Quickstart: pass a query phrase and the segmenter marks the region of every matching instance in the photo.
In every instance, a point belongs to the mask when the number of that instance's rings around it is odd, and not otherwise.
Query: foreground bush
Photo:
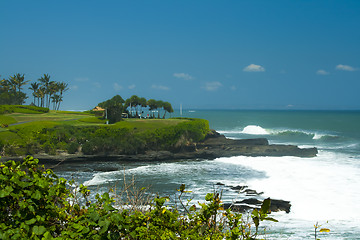
[[[199,203],[200,207],[184,205],[181,197],[186,193],[184,184],[180,188],[178,197],[183,208],[165,206],[166,198],[156,198],[151,201],[149,208],[138,208],[124,209],[114,207],[115,201],[107,192],[101,196],[97,195],[95,201],[89,201],[90,190],[83,186],[70,189],[74,183],[58,177],[50,170],[38,166],[38,160],[28,156],[23,162],[8,161],[0,164],[0,239],[225,239],[256,239],[259,223],[263,220],[277,221],[267,217],[268,210],[270,206],[270,199],[265,200],[261,208],[252,212],[253,227],[242,219],[242,215],[223,210],[219,194],[206,194],[205,203]]]

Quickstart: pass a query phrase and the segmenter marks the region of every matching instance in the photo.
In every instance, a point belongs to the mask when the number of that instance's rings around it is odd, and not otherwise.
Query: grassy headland
[[[1,106],[3,110],[0,116],[1,125],[0,132],[0,145],[1,155],[6,156],[19,156],[23,155],[45,153],[53,155],[59,154],[60,152],[73,154],[76,153],[90,155],[103,154],[132,154],[143,153],[148,150],[165,150],[176,151],[183,146],[195,142],[203,140],[209,131],[209,126],[208,121],[200,119],[125,119],[114,124],[105,125],[106,120],[95,116],[88,112],[51,111],[47,111],[43,108],[33,107]]]

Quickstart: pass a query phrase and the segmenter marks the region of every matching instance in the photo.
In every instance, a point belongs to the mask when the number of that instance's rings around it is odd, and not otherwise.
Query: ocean
[[[152,193],[157,193],[161,196],[173,196],[181,184],[185,184],[187,189],[193,192],[189,195],[194,202],[203,201],[206,193],[216,190],[223,191],[223,202],[230,202],[249,198],[232,189],[228,186],[246,186],[259,192],[263,192],[261,198],[270,198],[290,201],[292,205],[290,213],[280,212],[275,212],[270,215],[280,221],[276,223],[265,223],[267,235],[265,239],[314,239],[314,227],[316,223],[330,229],[330,233],[321,233],[318,237],[322,239],[360,239],[360,163],[360,111],[295,111],[205,110],[183,110],[183,117],[203,118],[209,120],[210,127],[229,138],[238,139],[265,137],[273,144],[293,144],[302,147],[317,147],[319,151],[317,157],[311,158],[285,157],[249,157],[241,156],[211,160],[188,160],[160,162],[95,162],[87,164],[65,164],[55,169],[57,175],[68,179],[73,178],[78,182],[87,185],[94,193],[106,191],[110,187],[121,186],[125,174],[128,179],[134,177],[138,186],[149,186]]]

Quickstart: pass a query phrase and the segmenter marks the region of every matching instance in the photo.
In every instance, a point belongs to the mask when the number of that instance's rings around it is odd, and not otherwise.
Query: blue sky
[[[170,102],[177,109],[181,102],[184,108],[277,109],[360,109],[360,0],[330,1],[276,1],[239,0],[233,1],[154,0],[140,1],[20,1],[0,0],[0,75],[6,78],[16,73],[24,73],[26,79],[35,81],[45,73],[50,74],[51,80],[68,82],[70,90],[65,93],[62,109],[91,109],[98,103],[118,94],[125,99],[134,94],[148,99],[153,98]]]

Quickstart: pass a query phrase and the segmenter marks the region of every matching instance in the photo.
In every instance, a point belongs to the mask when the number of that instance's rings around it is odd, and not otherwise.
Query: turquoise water
[[[140,186],[146,186],[151,185],[151,191],[171,196],[180,185],[184,183],[192,192],[193,202],[201,201],[207,192],[212,192],[218,182],[225,183],[225,187],[217,190],[223,190],[223,202],[229,202],[236,200],[241,200],[247,197],[230,189],[226,186],[247,185],[251,188],[263,193],[262,198],[268,197],[291,201],[292,206],[289,214],[281,212],[272,214],[280,222],[266,225],[268,230],[267,239],[314,239],[313,232],[313,225],[317,222],[327,228],[332,229],[330,233],[320,235],[320,239],[360,239],[360,206],[357,201],[360,197],[360,111],[266,111],[202,110],[190,111],[183,111],[183,117],[194,117],[208,119],[211,127],[229,138],[248,138],[267,137],[271,143],[294,144],[304,147],[316,147],[320,150],[318,156],[314,158],[280,157],[245,157],[241,156],[211,160],[191,160],[145,163],[118,162],[101,162],[84,165],[67,165],[57,169],[58,174],[67,178],[76,176],[77,181],[85,184],[95,191],[103,191],[116,184],[121,185],[124,174],[134,177]]]

